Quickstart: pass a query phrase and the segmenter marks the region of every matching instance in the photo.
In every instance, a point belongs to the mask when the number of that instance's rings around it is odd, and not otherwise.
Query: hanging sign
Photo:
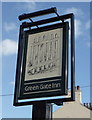
[[[36,98],[45,97],[49,97],[62,95],[66,95],[67,93],[67,81],[68,77],[67,73],[68,65],[68,42],[68,22],[64,22],[66,23],[61,23],[40,28],[29,30],[24,32],[23,37],[23,44],[22,55],[20,79],[19,95],[18,98],[21,99]]]

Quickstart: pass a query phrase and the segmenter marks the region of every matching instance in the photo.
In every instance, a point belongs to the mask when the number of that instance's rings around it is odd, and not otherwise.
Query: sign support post
[[[33,104],[32,116],[32,120],[52,120],[52,104],[47,103],[43,102],[37,102]]]

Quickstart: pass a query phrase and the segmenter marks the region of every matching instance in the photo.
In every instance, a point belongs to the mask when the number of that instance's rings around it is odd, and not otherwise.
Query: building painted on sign
[[[82,104],[82,90],[81,92],[80,87],[77,87],[75,94],[75,101],[73,102],[68,102],[64,103],[64,105],[53,113],[53,118],[90,118],[92,114],[92,111],[86,107]],[[69,97],[70,93],[70,91],[68,95]]]

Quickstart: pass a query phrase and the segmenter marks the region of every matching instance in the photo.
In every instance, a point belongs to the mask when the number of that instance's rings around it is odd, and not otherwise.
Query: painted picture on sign
[[[51,30],[50,31],[46,31],[34,34],[29,34],[28,37],[27,55],[26,67],[25,74],[25,81],[36,79],[44,78],[48,77],[61,76],[62,71],[61,73],[62,60],[61,62],[62,58],[61,58],[62,45],[63,29],[61,28],[57,29]]]

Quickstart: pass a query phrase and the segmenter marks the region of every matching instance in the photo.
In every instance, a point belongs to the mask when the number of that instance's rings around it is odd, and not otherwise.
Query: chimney
[[[80,86],[75,86],[75,102],[80,103],[82,103],[82,94]],[[71,91],[69,89],[68,94],[66,97],[70,97],[71,95]],[[67,105],[67,102],[66,103]]]
[[[75,101],[81,103],[82,103],[82,93],[80,87],[81,86],[77,86],[76,90],[75,91]]]
[[[80,90],[80,86],[77,86],[77,90]]]

